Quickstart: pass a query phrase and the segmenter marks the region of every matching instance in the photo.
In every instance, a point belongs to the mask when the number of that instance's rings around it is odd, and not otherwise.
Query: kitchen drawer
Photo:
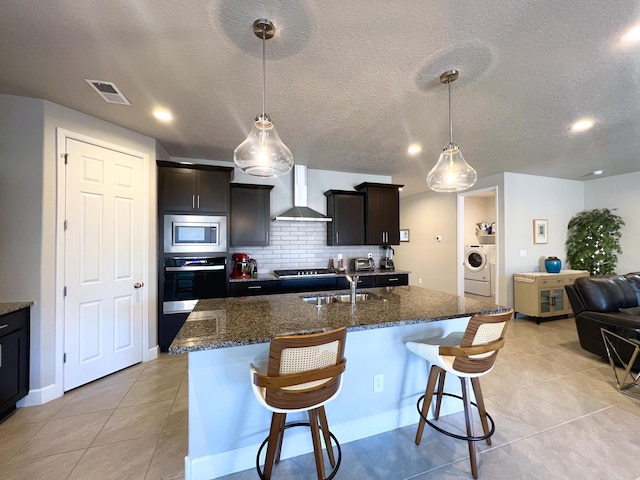
[[[556,278],[542,278],[538,279],[538,285],[541,287],[547,287],[564,286],[565,284],[565,278],[563,277],[560,277]]]
[[[231,282],[229,283],[230,296],[245,296],[278,293],[280,281],[275,280],[267,280],[263,281],[253,281]]]
[[[360,288],[371,288],[376,286],[376,275],[367,275],[365,276],[359,276],[357,287]],[[350,283],[346,277],[338,277],[337,282],[337,288],[339,289],[350,288]]]
[[[0,336],[7,335],[22,328],[26,328],[28,321],[28,315],[25,315],[23,311],[17,311],[0,317]]]
[[[386,275],[376,275],[376,286],[395,286],[408,285],[408,274],[390,274]]]
[[[314,277],[280,279],[279,293],[289,293],[315,291],[334,290],[337,288],[337,278],[334,276],[318,276]]]

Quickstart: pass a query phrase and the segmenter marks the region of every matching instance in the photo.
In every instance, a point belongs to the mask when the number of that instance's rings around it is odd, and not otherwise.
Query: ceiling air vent
[[[105,101],[109,103],[113,103],[125,105],[130,105],[130,103],[127,99],[113,82],[109,82],[96,80],[84,79]]]

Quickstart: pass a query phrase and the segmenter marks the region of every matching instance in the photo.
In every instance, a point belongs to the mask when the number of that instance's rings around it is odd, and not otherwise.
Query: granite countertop
[[[362,276],[379,275],[408,274],[410,273],[409,271],[399,270],[393,270],[378,269],[371,271],[359,271],[357,272],[349,270],[340,272],[338,271],[334,274],[310,275],[301,276],[298,278],[309,278],[333,276],[356,275]],[[258,281],[281,280],[272,273],[257,274],[259,275],[257,277],[245,278],[230,278],[229,281],[233,283],[237,282]],[[299,277],[287,277],[287,279],[295,278]]]
[[[22,309],[27,308],[33,305],[35,303],[32,301],[25,301],[21,302],[0,302],[0,315],[4,315],[9,314]]]
[[[280,335],[309,333],[346,326],[348,331],[355,331],[430,322],[450,318],[466,317],[476,313],[495,313],[507,311],[507,308],[492,303],[414,286],[388,288],[372,288],[358,292],[374,294],[377,298],[353,305],[349,303],[335,303],[319,307],[313,303],[305,303],[301,297],[324,296],[339,293],[344,295],[347,291],[308,293],[296,293],[199,300],[192,312],[169,348],[169,353],[182,353],[270,342],[273,337]]]

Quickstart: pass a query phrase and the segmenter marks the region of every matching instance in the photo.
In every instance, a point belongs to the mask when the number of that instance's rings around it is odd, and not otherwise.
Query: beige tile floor
[[[510,326],[507,343],[493,371],[482,379],[488,411],[494,416],[497,427],[492,446],[479,444],[480,479],[640,479],[640,401],[617,392],[609,365],[580,349],[572,317],[539,324],[519,317]],[[48,480],[65,479],[137,479],[163,480],[183,478],[183,460],[187,450],[187,356],[161,355],[157,361],[137,365],[67,393],[63,397],[41,406],[21,408],[0,424],[0,479]],[[470,478],[465,442],[447,438],[428,428],[420,446],[414,445],[415,425],[343,445],[343,463],[336,479],[370,479],[381,480]],[[309,454],[280,462],[273,479],[312,479],[313,461]],[[258,478],[253,469],[224,477],[228,480],[240,480]],[[442,419],[452,424],[461,421],[460,413]]]

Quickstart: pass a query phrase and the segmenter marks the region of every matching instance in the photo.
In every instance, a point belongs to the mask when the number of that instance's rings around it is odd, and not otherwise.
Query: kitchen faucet
[[[356,303],[356,290],[359,279],[359,275],[353,275],[353,277],[349,275],[345,275],[346,279],[350,282],[350,300],[352,305]]]

